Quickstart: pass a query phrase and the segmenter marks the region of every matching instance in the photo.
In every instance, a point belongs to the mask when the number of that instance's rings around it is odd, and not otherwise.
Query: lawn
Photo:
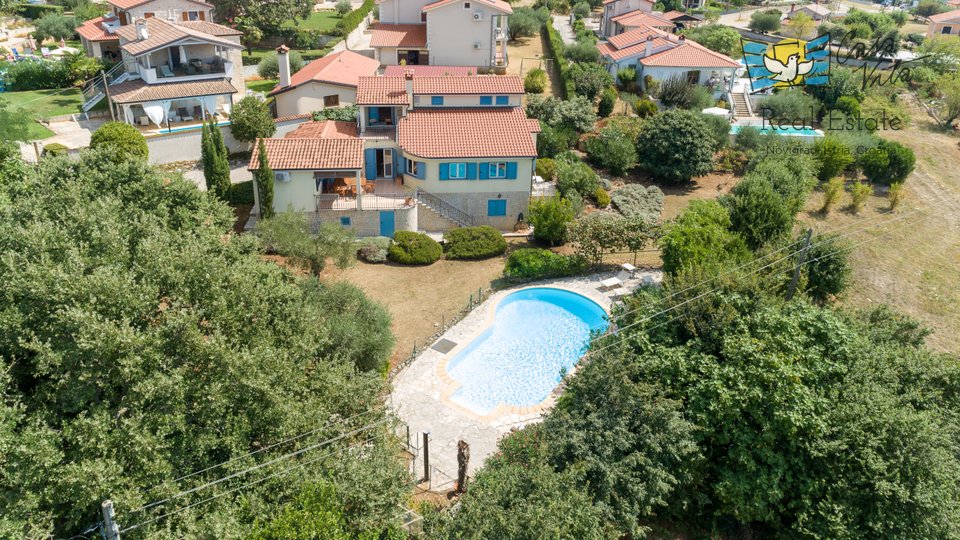
[[[245,84],[247,89],[257,92],[267,93],[272,90],[277,83],[277,80],[273,79],[260,79],[256,80],[247,80]]]
[[[337,24],[341,19],[334,10],[324,10],[322,11],[315,11],[311,13],[310,17],[305,20],[295,22],[289,21],[281,25],[285,28],[297,28],[301,30],[316,31],[327,33],[335,28]]]
[[[0,99],[4,99],[9,105],[11,110],[25,109],[27,115],[34,120],[42,118],[78,113],[83,102],[83,97],[80,89],[72,89],[48,90],[42,90],[0,93]],[[33,122],[30,128],[30,139],[45,139],[55,134],[39,123]]]
[[[327,46],[319,49],[293,49],[301,55],[305,61],[308,61],[325,56],[340,40],[338,39],[327,44]],[[243,65],[257,65],[264,56],[276,49],[270,48],[254,48],[251,55],[245,49],[242,53],[242,61]]]

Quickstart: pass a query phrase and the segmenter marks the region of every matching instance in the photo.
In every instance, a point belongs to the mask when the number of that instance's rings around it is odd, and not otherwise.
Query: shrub
[[[397,231],[394,236],[393,243],[388,250],[388,259],[396,263],[406,265],[429,265],[440,259],[442,252],[440,244],[425,234],[408,231]]]
[[[674,275],[685,269],[696,268],[714,268],[730,262],[737,262],[749,258],[749,251],[742,238],[730,231],[730,217],[728,211],[716,200],[694,200],[679,216],[664,227],[664,233],[658,242],[662,250],[663,270],[668,273]]]
[[[547,181],[552,181],[556,179],[556,164],[554,160],[550,158],[541,158],[536,161],[536,175]]]
[[[565,46],[562,38],[550,23],[546,23],[541,26],[542,32],[546,35],[548,48],[547,53],[551,59],[557,74],[561,82],[562,92],[561,97],[567,98],[571,97],[574,93],[569,76],[567,59],[563,55]]]
[[[614,207],[624,216],[630,218],[640,218],[652,223],[659,220],[665,196],[658,186],[647,187],[637,184],[630,184],[614,192],[611,198]]]
[[[385,263],[388,258],[388,249],[392,241],[389,237],[368,237],[359,240],[358,244],[357,255],[359,259],[369,263],[378,264]]]
[[[784,120],[792,122],[798,119],[807,119],[815,117],[820,105],[817,99],[798,89],[789,89],[775,93],[762,101],[757,112],[764,118],[778,120]]]
[[[896,182],[890,185],[887,197],[890,207],[890,212],[895,211],[902,201],[905,193],[904,194],[903,182]]]
[[[529,117],[538,119],[543,123],[555,128],[566,128],[581,133],[591,131],[597,119],[592,102],[584,97],[580,96],[575,96],[568,100],[564,100],[554,97],[542,98],[538,96],[532,96],[527,100],[526,112]]]
[[[542,69],[538,68],[534,68],[526,74],[524,81],[524,90],[528,93],[542,94],[545,90],[547,86],[548,80],[546,72]]]
[[[254,195],[253,180],[249,180],[234,184],[231,184],[228,194],[228,202],[232,205],[253,205],[255,201]]]
[[[694,86],[689,83],[685,77],[677,75],[661,81],[656,95],[663,106],[669,108],[680,108],[687,109],[692,108],[695,102],[698,98],[694,93]]]
[[[505,265],[504,274],[507,278],[531,280],[564,277],[579,274],[586,270],[587,264],[583,258],[578,256],[566,256],[554,253],[547,249],[523,248],[512,252],[508,257]]]
[[[744,173],[748,163],[748,157],[745,151],[733,148],[724,148],[717,154],[714,168],[718,171],[732,172],[739,175]]]
[[[364,0],[363,4],[358,8],[343,16],[336,26],[336,31],[338,35],[345,36],[357,28],[363,20],[375,7],[375,0]]]
[[[736,147],[742,150],[753,150],[759,147],[762,141],[762,133],[758,128],[751,126],[743,126],[736,135],[735,140]]]
[[[710,139],[712,151],[718,151],[730,144],[730,124],[726,116],[721,116],[698,113],[699,117],[703,120],[711,135]]]
[[[54,13],[59,14],[63,12],[63,6],[50,4],[42,4],[22,3],[16,7],[16,13],[24,18],[36,20],[47,14]]]
[[[874,151],[881,152],[885,155],[886,160],[874,155],[875,161],[868,163],[861,162],[865,174],[870,181],[887,185],[904,182],[915,167],[915,155],[911,149],[897,142],[882,139],[877,147],[869,150],[863,154],[864,157]],[[877,166],[885,162],[886,166],[881,167]]]
[[[630,136],[614,126],[606,126],[597,135],[585,140],[584,145],[589,161],[599,167],[607,169],[615,176],[620,176],[637,164],[637,150]]]
[[[557,188],[561,195],[565,196],[572,192],[577,193],[582,196],[591,195],[598,184],[598,178],[596,173],[586,164],[578,161],[557,160]]]
[[[69,149],[64,144],[57,143],[46,144],[43,148],[42,155],[44,157],[55,157],[60,156],[67,155]]]
[[[446,256],[450,259],[483,259],[503,254],[507,248],[507,244],[501,233],[492,227],[488,226],[479,226],[477,227],[463,227],[454,229],[445,233],[444,237],[446,245]]]
[[[4,65],[5,72],[1,76],[8,91],[22,91],[63,88],[71,86],[72,82],[69,66],[65,61],[45,61],[39,62],[23,61]]]
[[[590,4],[584,1],[580,1],[573,5],[573,14],[578,18],[584,18],[588,17],[591,11]]]
[[[637,101],[634,107],[634,111],[641,119],[653,116],[658,113],[657,105],[649,99],[644,98]]]
[[[246,96],[235,103],[230,114],[230,131],[237,140],[245,142],[252,142],[259,138],[271,137],[276,132],[276,126],[265,102],[255,96]]]
[[[836,235],[818,236],[812,242],[806,256],[807,263],[803,269],[807,277],[806,292],[816,302],[823,303],[832,297],[840,295],[850,283],[851,268],[848,261],[849,245]]]
[[[605,208],[609,206],[611,202],[611,196],[603,187],[599,186],[594,190],[593,197],[596,203],[599,208]]]
[[[838,175],[848,166],[855,161],[853,155],[840,139],[829,135],[814,141],[814,154],[820,165],[818,177],[821,182],[825,182]]]
[[[278,54],[273,50],[264,55],[257,66],[258,75],[264,79],[277,79],[279,74]],[[304,62],[301,55],[295,51],[289,51],[288,54],[291,75],[301,70],[304,66]]]
[[[722,201],[729,211],[731,226],[731,230],[740,234],[750,248],[755,250],[763,245],[781,238],[791,231],[794,217],[787,203],[776,191],[770,181],[758,175],[747,175]]]
[[[605,118],[609,116],[613,112],[617,98],[617,90],[613,87],[609,87],[601,93],[601,96],[598,106],[598,116]]]
[[[775,32],[780,30],[782,13],[778,10],[774,9],[768,10],[756,11],[751,15],[751,19],[749,25],[749,29],[754,32],[763,33]]]
[[[603,65],[589,61],[579,61],[572,66],[570,70],[570,75],[573,81],[575,91],[579,95],[583,96],[592,102],[601,91],[613,84],[613,79],[608,70]],[[596,51],[595,46],[591,45],[594,51]]]
[[[100,127],[91,135],[90,149],[109,148],[109,154],[114,161],[119,163],[128,159],[146,161],[148,156],[148,148],[145,138],[134,126],[121,122],[107,122]]]
[[[637,72],[635,67],[626,67],[618,70],[616,79],[619,85],[625,90],[633,91],[636,85],[637,79]]]
[[[871,187],[867,184],[857,181],[851,187],[851,199],[850,208],[855,214],[859,213],[872,191]]]
[[[839,200],[840,194],[844,191],[845,181],[841,177],[830,178],[824,189],[824,195],[823,204],[820,211],[825,214],[829,213],[833,205]]]
[[[563,244],[566,240],[567,224],[574,219],[575,213],[571,201],[564,197],[557,195],[551,198],[536,199],[531,202],[528,211],[530,224],[534,227],[534,238],[539,241],[548,243],[552,246]]]
[[[837,100],[834,108],[849,116],[857,116],[860,112],[860,101],[851,96],[840,96]],[[910,75],[914,75],[912,71]]]
[[[589,64],[596,65],[600,58],[598,49],[593,41],[587,40],[580,40],[568,45],[564,49],[564,54],[565,58],[573,62],[575,67],[578,64]],[[573,73],[572,65],[568,76],[571,83],[576,84],[575,77]]]
[[[858,164],[868,179],[879,178],[885,174],[886,170],[889,166],[889,160],[887,152],[883,148],[879,146],[867,150],[858,157]]]
[[[710,139],[711,133],[701,118],[690,111],[673,110],[665,112],[647,120],[642,127],[637,142],[638,163],[658,179],[670,182],[685,182],[696,176],[701,176],[711,171],[713,156],[712,149],[702,142]]]
[[[338,16],[342,18],[352,10],[352,3],[348,0],[339,0],[335,5],[334,9]]]
[[[541,121],[541,131],[537,137],[537,153],[539,158],[552,158],[570,148],[576,139],[576,134],[572,129],[565,127],[554,128]]]

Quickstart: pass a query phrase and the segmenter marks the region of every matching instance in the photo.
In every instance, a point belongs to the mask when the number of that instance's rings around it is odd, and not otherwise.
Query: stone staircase
[[[434,208],[418,200],[417,204],[418,208],[417,225],[418,230],[432,236],[430,237],[438,236],[442,239],[442,233],[462,226],[455,221],[445,216]]]
[[[745,93],[739,92],[730,93],[733,101],[734,113],[734,119],[751,118],[755,115],[753,115]]]
[[[423,208],[448,222],[452,223],[454,227],[459,226],[469,227],[475,225],[475,218],[455,205],[439,196],[420,189],[416,189],[415,196],[419,208]],[[433,230],[421,224],[418,227],[424,230]],[[427,221],[431,218],[427,216]]]

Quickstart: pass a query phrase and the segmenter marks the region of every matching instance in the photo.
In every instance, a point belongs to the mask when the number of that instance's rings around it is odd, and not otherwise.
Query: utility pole
[[[109,86],[104,70],[101,70],[101,79],[104,87],[105,97],[107,101],[108,108],[110,113],[111,121],[116,121],[114,108],[112,104],[110,95]]]
[[[812,234],[812,229],[808,229],[805,236],[804,244],[800,251],[795,269],[787,291],[786,300],[791,301],[794,294],[799,280],[801,268],[805,261],[806,254],[809,248]]]
[[[108,499],[102,502],[102,514],[104,522],[103,530],[106,540],[121,540],[119,527],[115,521],[115,514],[112,501]]]

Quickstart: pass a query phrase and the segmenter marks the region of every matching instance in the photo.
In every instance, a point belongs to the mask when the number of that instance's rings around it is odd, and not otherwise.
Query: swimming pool
[[[171,133],[183,132],[188,131],[194,131],[202,129],[203,124],[196,124],[194,125],[186,126],[174,128],[166,129],[159,130],[158,133],[166,134]],[[215,124],[219,127],[230,125],[230,120],[226,121],[222,121]]]
[[[461,385],[451,396],[450,400],[481,415],[488,414],[500,404],[522,407],[536,405],[545,400],[561,380],[561,370],[570,371],[583,355],[589,342],[591,331],[604,331],[609,324],[602,306],[581,295],[557,288],[528,288],[506,295],[497,306],[493,324],[447,363],[446,372]]]
[[[820,137],[824,136],[822,131],[810,127],[798,128],[791,126],[783,128],[776,128],[769,126],[765,127],[753,126],[746,126],[735,124],[731,126],[730,133],[736,135],[744,127],[752,127],[756,128],[763,134],[775,133],[784,136],[807,137]]]

